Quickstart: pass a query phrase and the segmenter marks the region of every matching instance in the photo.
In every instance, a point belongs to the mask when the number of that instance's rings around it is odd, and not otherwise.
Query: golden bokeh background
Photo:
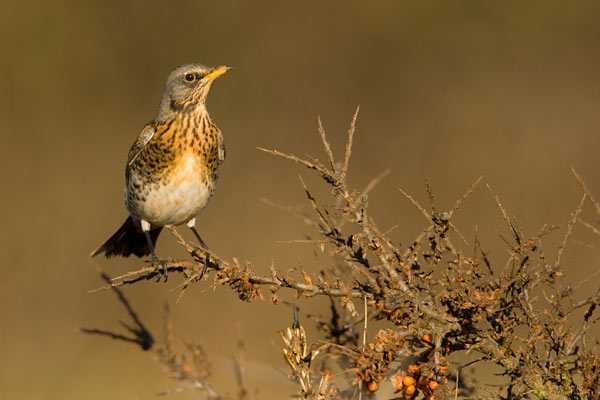
[[[221,171],[217,193],[197,223],[206,242],[222,257],[253,261],[262,272],[272,259],[284,270],[301,262],[309,268],[315,261],[305,247],[274,243],[278,240],[304,238],[308,229],[260,201],[262,197],[281,203],[306,205],[297,177],[297,166],[256,150],[258,146],[323,157],[315,129],[320,114],[339,157],[355,106],[361,105],[350,173],[352,183],[362,188],[370,178],[389,168],[391,173],[370,196],[371,211],[384,229],[399,223],[398,238],[406,243],[426,225],[424,220],[397,191],[400,186],[425,203],[424,175],[431,180],[441,208],[447,208],[481,174],[530,235],[546,223],[564,223],[582,195],[568,168],[572,164],[600,198],[600,112],[600,3],[592,1],[415,1],[397,0],[343,1],[117,1],[3,1],[0,14],[0,100],[1,264],[0,295],[0,398],[49,399],[141,399],[178,386],[151,357],[134,346],[79,333],[79,326],[117,329],[126,315],[112,293],[86,293],[102,284],[93,266],[97,263],[114,276],[143,264],[137,259],[89,259],[87,255],[118,227],[127,214],[121,202],[127,150],[142,127],[155,114],[166,76],[174,66],[190,61],[235,68],[216,82],[207,102],[211,116],[224,133],[228,158]],[[287,382],[277,331],[291,322],[290,308],[265,302],[241,303],[228,288],[211,289],[208,281],[193,285],[176,305],[180,277],[172,276],[166,284],[143,283],[124,290],[142,318],[160,341],[163,302],[169,301],[178,335],[203,344],[213,365],[213,383],[221,392],[236,393],[231,359],[239,331],[243,333],[248,363],[248,386],[263,398],[282,398],[296,389]],[[460,230],[471,240],[477,227],[499,261],[506,253],[497,234],[505,228],[488,192],[482,185],[457,216]],[[567,251],[570,279],[579,280],[599,269],[597,254],[575,243]],[[158,242],[159,257],[184,255],[168,232]],[[584,218],[594,223],[600,218],[587,209]],[[596,238],[577,231],[583,240],[593,244]],[[196,399],[197,392],[172,396]]]

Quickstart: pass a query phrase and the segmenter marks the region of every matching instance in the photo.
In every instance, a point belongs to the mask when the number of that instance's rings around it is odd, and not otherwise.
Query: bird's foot
[[[157,282],[160,281],[163,276],[164,278],[164,282],[167,282],[168,278],[168,268],[167,261],[158,259],[155,254],[153,254],[151,260],[152,266],[157,269],[159,270],[159,275],[157,281]]]
[[[207,270],[208,266],[210,262],[210,256],[208,252],[207,253],[207,248],[203,247],[198,247],[191,252],[192,257],[196,258],[201,259],[201,250],[204,250],[205,254],[204,261],[204,265],[202,271],[198,280],[202,280],[203,277]]]

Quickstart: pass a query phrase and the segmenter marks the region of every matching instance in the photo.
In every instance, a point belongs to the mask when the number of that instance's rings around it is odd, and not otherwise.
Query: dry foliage
[[[297,163],[317,173],[331,189],[331,200],[318,201],[300,177],[312,213],[302,214],[291,208],[281,207],[316,229],[320,237],[308,241],[328,257],[329,268],[312,275],[300,267],[285,273],[272,264],[268,275],[259,275],[251,263],[222,259],[216,254],[186,241],[171,227],[171,232],[190,254],[190,259],[167,261],[169,275],[178,273],[183,276],[182,291],[189,285],[211,276],[215,285],[226,286],[237,292],[241,301],[254,301],[268,289],[272,303],[278,303],[280,292],[290,288],[300,299],[326,295],[331,300],[331,315],[326,318],[306,315],[304,323],[314,323],[323,333],[323,340],[309,342],[296,309],[293,325],[281,331],[284,357],[291,370],[290,376],[298,385],[297,397],[305,399],[325,399],[376,398],[385,385],[399,399],[488,399],[492,398],[529,399],[600,399],[600,363],[596,338],[590,336],[590,329],[598,320],[597,307],[600,303],[600,290],[592,297],[580,299],[566,280],[560,261],[586,200],[590,201],[600,216],[600,206],[577,173],[573,173],[583,190],[582,199],[568,221],[561,227],[547,227],[528,237],[513,221],[489,186],[488,190],[506,224],[506,264],[493,266],[477,237],[470,247],[452,222],[453,215],[476,188],[481,178],[471,186],[449,211],[437,211],[431,188],[427,186],[431,204],[429,211],[407,193],[402,192],[430,224],[406,247],[402,247],[379,229],[368,213],[367,195],[383,176],[377,177],[362,192],[348,187],[347,175],[356,121],[356,113],[350,127],[343,160],[336,162],[320,120],[318,131],[327,156],[325,163],[310,157],[302,158],[272,150],[261,150]],[[203,390],[210,398],[222,398],[208,384],[209,368],[200,346],[186,344],[191,360],[172,351],[168,342],[158,349],[131,309],[137,328],[129,328],[134,338],[98,330],[88,331],[138,343],[145,349],[151,349],[174,377],[182,382],[181,390],[192,388]],[[478,383],[470,376],[466,367],[477,363],[494,363],[509,382],[500,387]],[[118,288],[147,279],[160,278],[163,269],[148,266],[112,279],[104,289],[116,289],[125,305],[130,308]],[[565,234],[554,261],[545,258],[542,240],[547,234],[560,230]],[[360,326],[374,319],[383,321],[388,326],[369,338]],[[236,368],[240,390],[236,398],[249,398],[243,383],[242,368]],[[596,233],[600,232],[591,223],[580,222]]]

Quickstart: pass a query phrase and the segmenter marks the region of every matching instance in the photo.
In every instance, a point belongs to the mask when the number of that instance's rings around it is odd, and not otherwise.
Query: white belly
[[[127,191],[133,189],[133,183],[139,181],[139,177],[131,176],[126,189],[125,200],[127,208],[133,216],[146,221],[155,226],[179,225],[185,223],[195,216],[206,206],[214,191],[215,183],[210,174],[206,174],[204,168],[199,165],[199,161],[194,155],[190,154],[184,156],[173,170],[168,174],[168,178],[158,182],[142,185],[141,196],[129,196]]]

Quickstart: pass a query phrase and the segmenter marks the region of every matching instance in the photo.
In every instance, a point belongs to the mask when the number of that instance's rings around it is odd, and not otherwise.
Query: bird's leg
[[[186,225],[190,228],[196,237],[199,242],[200,246],[205,250],[208,250],[208,246],[206,244],[200,236],[195,226],[196,219],[192,217],[192,219],[188,221]]]
[[[151,237],[150,233],[151,227],[150,223],[144,220],[141,220],[141,226],[146,238],[149,248],[151,252],[151,261],[153,266],[159,266],[159,265],[163,267],[163,273],[165,277],[165,283],[168,278],[168,271],[166,263],[163,262],[156,257],[154,246]]]
[[[206,272],[209,261],[210,261],[208,251],[208,247],[199,234],[195,226],[196,218],[195,220],[195,217],[188,221],[186,225],[190,228],[196,237],[199,242],[200,246],[206,251],[206,257],[205,261],[204,266],[199,279],[203,279],[202,278],[205,273]]]

